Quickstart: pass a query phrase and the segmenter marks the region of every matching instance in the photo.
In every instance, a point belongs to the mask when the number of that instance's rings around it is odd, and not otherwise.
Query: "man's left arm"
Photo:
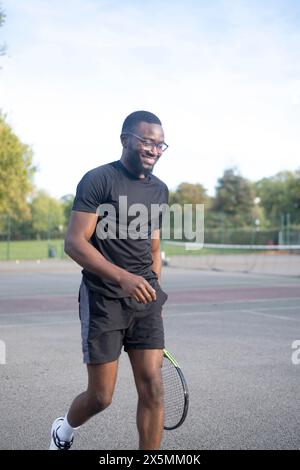
[[[157,274],[158,278],[158,282],[160,283],[161,271],[162,262],[161,258],[160,241],[160,230],[158,229],[152,233],[151,245],[152,259],[152,270]]]

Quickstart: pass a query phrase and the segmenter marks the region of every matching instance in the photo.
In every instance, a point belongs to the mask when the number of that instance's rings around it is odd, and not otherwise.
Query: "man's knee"
[[[162,380],[160,374],[154,374],[152,375],[147,375],[140,378],[138,386],[138,390],[139,398],[146,406],[157,407],[161,407],[163,404],[163,385]]]
[[[108,407],[112,402],[112,395],[109,393],[101,392],[97,392],[89,396],[89,401],[90,405],[95,413],[98,413],[102,411]]]

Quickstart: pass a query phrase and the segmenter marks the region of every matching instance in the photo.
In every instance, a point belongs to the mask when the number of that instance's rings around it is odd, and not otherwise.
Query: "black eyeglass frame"
[[[135,137],[147,146],[147,145],[152,147],[156,146],[155,147],[162,152],[164,152],[168,149],[169,145],[164,142],[157,144],[147,139],[145,139],[131,132],[126,132],[121,135],[131,135]],[[160,146],[164,146],[165,147],[160,147]]]

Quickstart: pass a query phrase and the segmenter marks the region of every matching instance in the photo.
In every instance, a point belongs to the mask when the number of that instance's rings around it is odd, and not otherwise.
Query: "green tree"
[[[256,191],[261,200],[260,204],[263,208],[270,225],[279,225],[281,222],[281,216],[284,214],[290,214],[291,221],[296,224],[300,224],[300,169],[294,172],[290,171],[284,171],[280,172],[274,176],[260,180],[256,184]]]
[[[238,225],[240,226],[253,224],[254,210],[254,200],[255,194],[253,184],[248,180],[237,173],[236,169],[226,169],[222,177],[218,179],[216,190],[216,196],[214,201],[213,210],[224,214],[227,220],[231,222],[234,225]]]
[[[32,201],[31,205],[32,215],[32,226],[38,237],[43,235],[50,234],[54,231],[61,231],[65,223],[64,211],[61,202],[54,198],[49,196],[46,191],[40,190],[35,196]]]
[[[169,195],[169,205],[177,204],[183,207],[185,203],[186,204],[192,205],[192,227],[194,231],[196,228],[196,204],[206,204],[209,200],[204,187],[199,183],[195,184],[184,182],[177,187],[175,191],[171,191]],[[177,218],[171,215],[171,237],[179,238],[184,235],[182,233],[182,228],[184,225],[184,213],[182,210],[182,216],[180,219],[180,225],[177,226],[176,222]]]
[[[72,194],[69,194],[62,196],[60,200],[62,204],[63,210],[64,211],[65,221],[66,225],[68,225],[74,200],[74,195]]]
[[[0,213],[8,215],[14,218],[19,218],[24,219],[28,218],[30,212],[27,199],[33,188],[33,176],[36,170],[32,163],[32,152],[31,148],[20,141],[20,140],[6,121],[4,116],[0,111]]]
[[[179,185],[175,191],[171,191],[169,199],[170,204],[177,203],[181,205],[186,204],[203,204],[207,201],[207,197],[205,188],[199,183],[193,184],[184,182]]]

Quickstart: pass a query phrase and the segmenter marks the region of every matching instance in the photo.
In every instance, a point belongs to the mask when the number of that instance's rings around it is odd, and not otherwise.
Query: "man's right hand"
[[[135,275],[126,271],[121,277],[120,282],[119,281],[120,286],[128,295],[132,297],[139,302],[146,304],[151,302],[156,299],[156,292],[148,282],[141,276]]]

